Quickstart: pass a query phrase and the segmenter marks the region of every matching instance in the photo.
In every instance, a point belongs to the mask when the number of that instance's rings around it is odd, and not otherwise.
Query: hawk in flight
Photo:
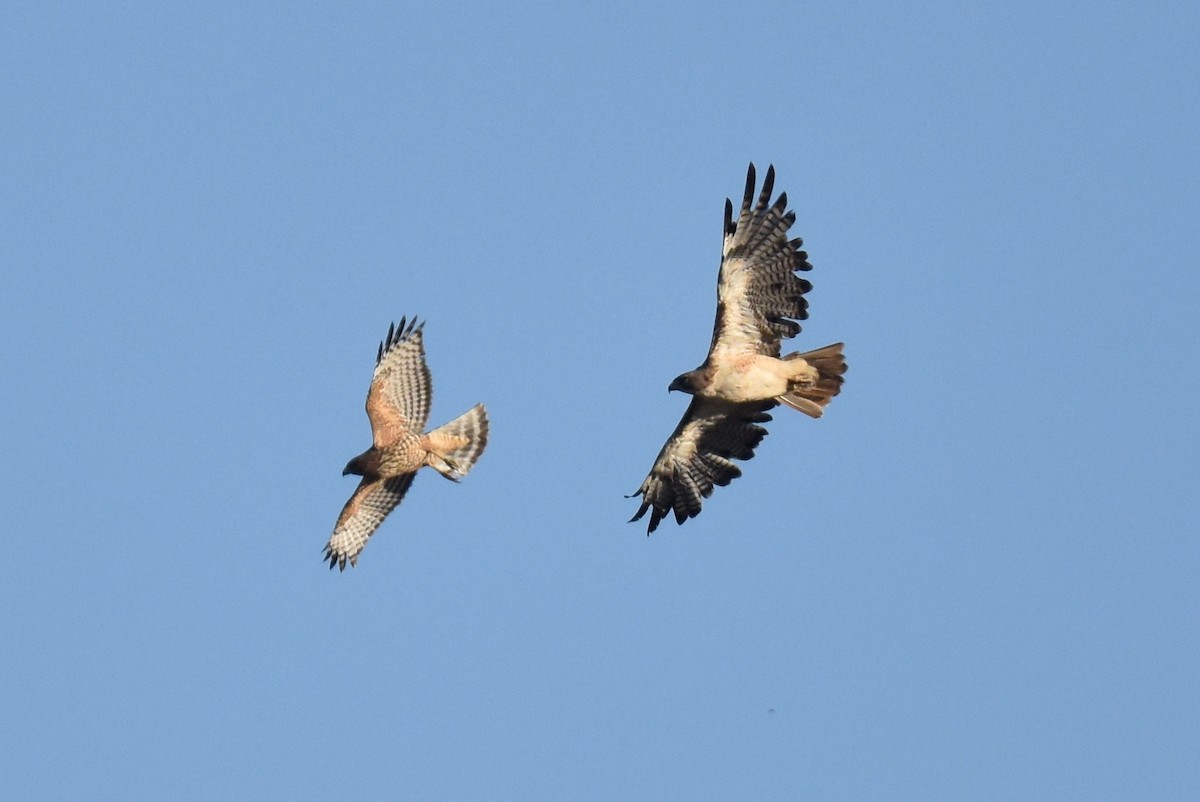
[[[325,550],[324,559],[344,570],[348,561],[354,567],[358,556],[383,519],[400,503],[419,469],[427,465],[454,482],[465,476],[483,452],[487,442],[488,424],[485,407],[480,403],[451,422],[425,433],[425,428],[432,394],[430,373],[426,365],[422,337],[423,323],[402,319],[397,327],[393,323],[378,350],[376,365],[366,401],[374,444],[347,464],[343,473],[363,476],[359,485],[343,508]]]
[[[812,351],[781,356],[781,341],[798,333],[807,314],[806,294],[812,285],[796,273],[812,269],[799,238],[787,239],[796,214],[787,210],[786,192],[771,203],[775,171],[771,165],[755,202],[756,172],[751,162],[739,215],[735,221],[732,202],[726,200],[722,259],[719,269],[716,319],[708,356],[702,365],[675,378],[668,387],[693,396],[678,426],[660,451],[648,476],[632,497],[641,496],[641,504],[631,523],[650,513],[648,535],[672,511],[679,525],[700,513],[703,498],[709,497],[716,485],[725,486],[742,473],[732,459],[749,460],[767,431],[760,424],[772,420],[768,411],[781,403],[817,419],[825,406],[840,390],[846,369],[841,342]]]

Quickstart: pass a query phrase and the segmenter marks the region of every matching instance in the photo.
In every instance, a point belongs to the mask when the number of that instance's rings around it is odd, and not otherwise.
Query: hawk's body
[[[807,319],[807,294],[812,285],[796,273],[811,269],[799,238],[790,240],[786,237],[796,215],[788,210],[786,192],[770,204],[775,169],[770,166],[755,203],[756,169],[750,164],[739,218],[734,221],[732,202],[726,201],[724,242],[718,284],[718,304],[711,347],[703,365],[676,378],[668,388],[692,394],[693,399],[674,433],[662,448],[647,478],[633,495],[643,497],[634,521],[651,511],[648,533],[671,511],[679,524],[701,511],[701,500],[742,473],[732,459],[750,459],[767,430],[759,425],[772,419],[768,411],[781,403],[813,417],[820,417],[827,402],[839,392],[846,367],[840,342],[810,352],[781,355],[781,341],[800,332],[799,320]]]
[[[398,327],[392,326],[381,346],[365,406],[373,432],[373,445],[348,463],[342,474],[362,475],[360,484],[341,512],[325,551],[325,559],[343,570],[347,562],[355,566],[360,552],[387,515],[399,504],[419,469],[428,465],[455,482],[464,477],[487,446],[488,424],[485,408],[480,404],[449,423],[424,433],[431,399],[431,378],[423,356],[422,325],[402,319]]]

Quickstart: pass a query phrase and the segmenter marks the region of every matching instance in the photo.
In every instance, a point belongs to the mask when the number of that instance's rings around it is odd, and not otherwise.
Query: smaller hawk
[[[403,498],[420,468],[427,466],[456,482],[466,475],[483,452],[488,439],[488,421],[485,408],[481,403],[452,421],[429,432],[424,432],[432,394],[430,373],[425,361],[422,337],[423,323],[402,319],[397,327],[393,323],[378,350],[376,365],[366,401],[366,411],[372,428],[373,446],[348,462],[342,473],[363,476],[359,485],[343,508],[325,550],[324,560],[344,571],[348,561],[353,567],[371,535]]]
[[[817,419],[841,387],[846,369],[841,342],[811,351],[781,356],[781,341],[801,332],[799,321],[808,318],[806,294],[813,286],[796,272],[812,270],[800,238],[787,238],[796,213],[787,210],[786,192],[771,203],[775,174],[771,165],[755,201],[756,172],[750,163],[739,216],[734,220],[732,201],[726,200],[723,248],[718,280],[716,319],[709,352],[702,365],[675,378],[668,387],[692,395],[692,401],[634,497],[641,496],[641,503],[631,523],[650,513],[648,535],[671,512],[679,525],[700,513],[703,499],[742,474],[732,460],[749,460],[767,431],[761,424],[771,420],[770,409],[782,404]]]

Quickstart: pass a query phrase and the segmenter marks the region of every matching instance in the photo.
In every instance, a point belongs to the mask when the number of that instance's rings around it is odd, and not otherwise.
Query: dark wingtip
[[[763,209],[767,208],[773,188],[775,179],[775,173],[773,165],[769,165],[760,194],[758,199],[757,208]]]
[[[747,172],[747,178],[744,192],[742,210],[750,208],[756,182],[756,171],[754,163],[750,161]]]
[[[398,324],[391,322],[386,336],[380,344],[377,354],[377,364],[382,360],[382,356],[395,345],[409,337],[418,331],[423,331],[424,321],[420,321],[416,316],[411,319],[403,315]]]
[[[641,519],[645,514],[649,508],[649,502],[643,501],[635,514],[627,523],[634,523]],[[631,498],[637,495],[636,493],[626,498]]]
[[[322,562],[328,561],[331,572],[335,567],[339,567],[339,571],[344,572],[346,561],[344,557],[339,558],[334,552],[331,546],[328,543],[324,548],[323,552]]]
[[[653,507],[649,501],[643,501],[636,513],[627,523],[633,523],[637,522],[649,511],[651,511],[650,519],[647,530],[647,537],[657,528],[659,521],[662,517],[657,507]],[[630,498],[642,493],[642,490],[637,493],[625,497]]]

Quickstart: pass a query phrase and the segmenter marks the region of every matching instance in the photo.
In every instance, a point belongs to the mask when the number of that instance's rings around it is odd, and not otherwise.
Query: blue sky
[[[1193,4],[745,4],[290,5],[12,4],[1,27],[0,318],[3,508],[10,569],[2,587],[3,780],[12,799],[1194,799],[1200,796],[1200,548],[1197,544],[1197,222],[1200,218],[1200,13]],[[711,330],[724,198],[740,193],[747,162],[774,163],[814,266],[810,317],[794,348],[847,342],[848,384],[820,422],[780,410],[756,458],[685,527],[628,525],[635,490],[687,403],[665,385],[703,359]],[[490,448],[461,486],[423,475],[350,572],[326,571],[320,552],[354,482],[339,470],[370,442],[362,406],[377,344],[392,319],[422,316],[440,423],[482,400],[493,419]]]

